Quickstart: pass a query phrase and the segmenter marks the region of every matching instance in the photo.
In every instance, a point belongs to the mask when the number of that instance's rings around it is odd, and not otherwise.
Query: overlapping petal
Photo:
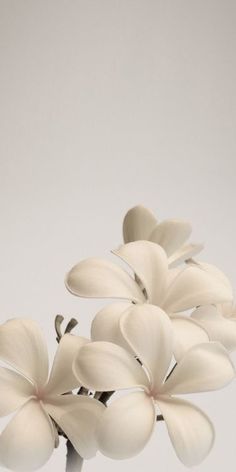
[[[0,460],[2,465],[14,471],[24,472],[36,470],[44,465],[50,457],[54,449],[55,437],[54,429],[50,419],[41,406],[40,403],[34,400],[30,400],[23,406],[10,422],[0,436]]]
[[[186,221],[174,219],[166,220],[160,223],[155,227],[150,235],[149,239],[155,243],[156,243],[163,247],[168,257],[170,256],[177,250],[182,246],[189,237],[192,231],[191,225]]]
[[[232,293],[229,288],[215,277],[205,271],[200,269],[196,266],[188,266],[180,272],[172,282],[169,287],[164,301],[163,300],[162,308],[166,311],[174,313],[180,311],[184,311],[190,308],[202,305],[220,303],[224,301],[228,301],[232,299]]]
[[[123,232],[124,242],[127,243],[134,241],[141,240],[148,240],[151,233],[157,223],[157,221],[153,213],[148,209],[143,206],[139,205],[130,209],[125,216],[123,224]]]
[[[211,305],[210,306],[200,307],[195,310],[192,314],[191,317],[204,328],[207,332],[209,336],[212,341],[218,341],[222,343],[227,350],[232,351],[236,349],[236,321],[226,318],[220,314],[215,306]]]
[[[155,408],[153,400],[143,392],[132,392],[114,401],[105,411],[100,421],[97,433],[99,448],[105,455],[114,459],[123,459],[131,457],[139,453],[144,447],[150,438],[154,428],[156,419],[155,416]]]
[[[120,267],[107,260],[96,258],[90,258],[80,262],[71,269],[66,278],[66,285],[69,291],[75,295],[82,297],[111,298],[120,298],[142,303],[145,299],[141,289],[132,277],[124,270]]]
[[[64,395],[56,397],[49,398],[45,405],[45,409],[65,433],[73,445],[76,450],[83,458],[87,459],[93,457],[96,453],[98,448],[95,433],[98,423],[106,407],[100,402],[92,398],[81,395]]]
[[[88,339],[70,334],[65,334],[61,339],[55,356],[51,372],[48,383],[45,389],[45,393],[50,394],[60,394],[65,393],[79,386],[78,381],[74,374],[72,367],[73,361],[78,352],[81,347],[89,342]]]
[[[191,244],[191,243],[185,245],[181,247],[172,254],[168,259],[169,263],[169,267],[171,268],[175,267],[189,259],[190,259],[195,256],[200,252],[202,251],[204,247],[203,244]]]
[[[159,308],[153,305],[146,304],[133,306],[124,313],[121,318],[120,325],[121,331],[125,339],[130,346],[134,353],[144,365],[148,371],[152,382],[152,388],[157,389],[159,388],[167,371],[172,357],[173,345],[172,325],[168,315]]]
[[[30,383],[27,379],[11,370],[4,368],[0,367],[0,416],[4,416],[9,414],[15,410],[20,407],[35,393],[35,389],[32,383]]]
[[[214,429],[212,424],[208,417],[198,408],[190,403],[181,399],[164,397],[158,399],[158,403],[166,424],[170,438],[177,455],[184,465],[190,467],[198,464],[203,461],[210,451],[214,443]]]
[[[145,388],[149,385],[149,381],[145,372],[135,358],[128,352],[120,346],[107,342],[93,342],[82,347],[74,363],[74,372],[81,384],[82,385],[93,390],[100,391],[107,391],[124,389],[129,388],[141,387]]]
[[[175,315],[171,317],[173,332],[174,330],[174,355],[177,362],[181,359],[186,352],[193,346],[197,344],[205,343],[209,341],[209,337],[207,333],[204,328],[200,326],[193,320],[185,316],[181,315]]]
[[[181,394],[208,391],[214,390],[222,388],[232,381],[235,377],[235,370],[232,362],[225,348],[220,343],[208,342],[210,343],[193,346],[179,362],[166,382],[162,385],[161,393],[176,394]]]
[[[32,320],[20,318],[22,319],[13,319],[8,321],[0,326],[0,359],[10,365],[19,372],[39,385],[43,385],[46,382],[48,374],[48,357],[46,344],[41,331],[37,323]]]
[[[165,291],[167,283],[167,279],[168,263],[166,255],[163,249],[158,245],[152,242],[146,241],[137,241],[121,246],[118,250],[112,251],[130,266],[141,281],[146,291],[149,302],[155,304],[160,305],[163,297],[163,292]]]
[[[127,348],[127,344],[120,332],[120,319],[123,313],[128,309],[133,306],[129,303],[121,302],[116,302],[108,305],[99,311],[96,315],[92,323],[91,330],[91,337],[92,341],[106,341],[114,343],[122,346]]]

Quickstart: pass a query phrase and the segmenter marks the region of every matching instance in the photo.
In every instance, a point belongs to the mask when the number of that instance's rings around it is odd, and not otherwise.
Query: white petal
[[[93,390],[100,391],[109,391],[136,387],[141,386],[145,387],[149,385],[148,379],[144,371],[138,362],[132,355],[120,346],[107,342],[93,342],[81,348],[77,357],[74,363],[74,370],[75,374],[82,385]]]
[[[235,372],[234,367],[226,350],[220,343],[208,342],[210,343],[193,346],[184,356],[177,365],[168,379],[162,387],[162,392],[174,394],[178,394],[199,392],[215,390],[222,388],[235,378]]]
[[[163,247],[167,254],[167,256],[171,256],[174,252],[182,246],[189,237],[192,231],[191,225],[186,221],[177,220],[171,219],[173,220],[166,220],[156,226],[152,232],[150,236],[150,240],[158,244]]]
[[[148,304],[142,305],[134,305],[122,315],[120,325],[122,333],[125,339],[130,346],[134,353],[141,361],[147,369],[152,380],[152,388],[158,388],[161,384],[170,364],[173,350],[173,338],[172,325],[168,315],[159,308]]]
[[[175,267],[180,264],[193,257],[203,250],[204,246],[201,244],[188,244],[183,246],[172,254],[168,259],[169,263],[169,267]]]
[[[47,348],[41,331],[37,323],[29,319],[12,319],[0,326],[0,359],[9,364],[24,375],[40,385],[44,384],[46,382],[48,374],[48,359]]]
[[[125,261],[135,272],[146,290],[149,302],[155,304],[159,305],[163,297],[163,291],[166,289],[167,279],[168,264],[166,255],[163,249],[157,244],[147,241],[136,241],[122,246],[117,250],[113,252]]]
[[[123,224],[123,232],[124,242],[126,243],[138,240],[148,240],[151,233],[155,226],[157,221],[153,213],[148,209],[140,205],[134,207],[129,210],[125,216]]]
[[[233,303],[234,302],[225,302],[227,303],[219,304],[218,303],[217,308],[220,314],[227,318],[232,318],[233,320],[236,316],[236,308]]]
[[[101,419],[97,435],[99,448],[103,454],[114,459],[125,459],[133,456],[139,453],[144,448],[151,436],[155,425],[155,408],[152,399],[142,392],[133,392],[113,402],[105,411]]]
[[[184,316],[176,315],[171,318],[172,322],[172,326],[174,330],[174,341],[175,339],[174,348],[174,355],[177,362],[181,359],[186,352],[193,346],[197,344],[205,343],[209,341],[209,337],[206,331],[193,320]]]
[[[112,303],[105,307],[97,313],[92,323],[91,330],[91,337],[92,341],[106,341],[114,343],[127,348],[127,344],[121,334],[119,322],[122,315],[133,304],[122,302],[120,303]]]
[[[49,380],[45,390],[46,394],[60,394],[68,392],[80,386],[79,385],[78,381],[74,374],[72,367],[73,361],[78,352],[79,348],[88,343],[90,341],[82,337],[69,334],[65,334],[61,339],[55,356]]]
[[[4,368],[0,367],[0,416],[8,415],[16,409],[20,407],[35,393],[35,389],[33,385],[27,379],[11,370]]]
[[[186,266],[173,281],[169,287],[164,301],[162,307],[165,311],[172,313],[187,310],[187,309],[201,305],[214,304],[229,300],[232,298],[232,294],[228,287],[226,286],[217,279],[205,271],[200,269],[196,266]]]
[[[202,326],[207,332],[209,336],[212,341],[218,341],[222,343],[227,350],[232,351],[236,349],[236,322],[224,317],[218,312],[216,307],[211,305],[204,307],[200,307],[193,312],[191,316],[194,320]]]
[[[55,434],[51,420],[41,407],[39,401],[31,400],[24,405],[10,422],[3,432],[0,437],[0,458],[3,465],[11,470],[24,472],[36,470],[45,464],[53,452],[55,440]]]
[[[63,395],[53,398],[45,404],[45,409],[65,433],[73,445],[76,450],[83,458],[87,459],[94,456],[96,453],[98,448],[95,433],[98,422],[106,407],[100,402],[92,398],[81,395]]]
[[[118,298],[131,300],[137,302],[143,302],[145,298],[139,286],[131,276],[120,267],[107,260],[96,258],[90,258],[80,262],[71,269],[66,278],[66,285],[69,291],[73,294],[81,297],[108,298]]]
[[[174,398],[164,398],[162,399],[158,399],[158,406],[159,406],[165,421],[171,441],[178,457],[187,467],[197,465],[204,460],[209,453],[214,443],[214,427],[209,419],[200,409],[188,402]]]
[[[191,260],[187,263],[190,265],[196,266],[202,270],[206,272],[210,275],[219,280],[219,282],[220,282],[226,286],[231,293],[233,292],[231,283],[226,275],[217,267],[211,264],[205,263],[206,262],[193,261]]]

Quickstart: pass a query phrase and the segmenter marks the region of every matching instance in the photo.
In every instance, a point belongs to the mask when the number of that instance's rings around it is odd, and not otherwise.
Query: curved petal
[[[41,331],[38,325],[35,321],[28,319],[12,319],[0,326],[0,359],[8,364],[28,378],[39,385],[42,385],[46,382],[48,374],[48,359],[47,348]]]
[[[139,205],[130,209],[126,214],[124,218],[123,225],[123,234],[124,242],[127,243],[138,240],[148,240],[151,233],[157,223],[157,221],[153,213],[148,209],[143,206]]]
[[[163,247],[168,257],[170,256],[184,244],[191,234],[192,230],[190,223],[186,221],[174,219],[169,219],[171,220],[166,220],[158,224],[153,230],[151,234],[149,239],[155,243],[156,243]]]
[[[172,356],[173,348],[173,340],[172,325],[168,315],[159,308],[148,304],[142,305],[134,305],[122,315],[120,323],[121,331],[125,339],[130,346],[134,353],[141,361],[147,369],[152,380],[152,387],[154,390],[159,388],[169,367]]]
[[[9,414],[15,410],[23,405],[31,396],[35,394],[35,389],[33,385],[27,379],[11,370],[4,368],[0,367],[0,416],[4,416]]]
[[[232,285],[230,281],[226,275],[217,267],[214,265],[208,263],[190,260],[187,265],[191,265],[196,266],[210,275],[219,280],[219,282],[220,282],[226,286],[231,293],[233,292]]]
[[[114,343],[119,345],[125,348],[128,346],[126,342],[121,334],[119,322],[122,315],[127,309],[133,306],[133,305],[129,303],[122,302],[120,303],[112,303],[105,307],[97,313],[92,323],[91,330],[91,337],[92,341],[105,341]]]
[[[44,393],[51,394],[60,394],[68,392],[79,386],[78,381],[73,372],[72,365],[76,355],[77,355],[79,349],[84,345],[90,342],[88,339],[78,336],[70,334],[65,334],[61,339],[55,356],[49,380]]]
[[[172,254],[168,259],[170,268],[175,267],[193,257],[203,250],[204,248],[203,244],[188,244],[183,246]]]
[[[219,303],[224,301],[231,300],[232,296],[231,290],[224,284],[215,277],[203,270],[202,270],[197,266],[188,266],[182,270],[172,282],[167,291],[167,294],[162,306],[165,311],[172,313],[183,311],[196,306]]]
[[[212,341],[217,341],[223,344],[227,350],[232,351],[236,349],[236,322],[224,317],[220,314],[215,306],[211,305],[210,306],[202,307],[197,308],[192,314],[191,317],[204,328],[207,332],[209,336]]]
[[[105,411],[101,419],[97,434],[99,448],[103,454],[114,459],[123,459],[131,457],[139,453],[144,448],[151,436],[155,425],[155,407],[152,399],[142,392],[134,392],[120,398],[112,403]]]
[[[188,402],[181,400],[183,399],[167,398],[159,399],[157,402],[165,421],[172,444],[179,459],[184,465],[189,467],[200,464],[203,461],[210,451],[214,443],[214,428],[209,418],[200,409]]]
[[[152,242],[146,241],[137,241],[121,246],[117,251],[112,251],[130,266],[141,281],[146,291],[149,302],[154,304],[159,305],[163,297],[163,293],[166,289],[167,279],[168,264],[166,255],[163,249],[158,245]]]
[[[49,399],[44,406],[49,415],[53,418],[70,440],[76,450],[83,458],[87,459],[93,457],[96,453],[98,448],[95,433],[98,422],[106,407],[100,402],[92,398],[81,395],[62,395]]]
[[[117,345],[107,342],[93,342],[81,348],[78,356],[75,360],[73,368],[75,374],[82,385],[93,390],[100,391],[110,391],[136,387],[140,386],[144,388],[150,384],[144,371],[140,365],[131,354],[121,347]]]
[[[81,297],[104,298],[117,298],[126,299],[137,302],[142,302],[146,299],[138,285],[132,277],[120,267],[107,260],[96,258],[90,258],[80,262],[71,269],[67,276],[65,281],[67,289],[73,294]]]
[[[41,407],[39,401],[31,400],[24,405],[10,422],[3,432],[0,437],[0,453],[1,463],[6,467],[12,470],[22,472],[32,471],[44,465],[50,457],[54,449],[55,435],[51,420]]]
[[[180,361],[175,368],[170,376],[162,387],[161,391],[164,393],[178,394],[199,392],[215,390],[222,388],[229,383],[235,378],[235,370],[232,362],[225,348],[219,343],[208,342],[210,343],[197,345],[191,348]]]
[[[209,337],[206,331],[193,320],[184,316],[178,315],[174,315],[171,319],[174,332],[174,355],[177,363],[189,349],[195,345],[208,342],[209,341]]]

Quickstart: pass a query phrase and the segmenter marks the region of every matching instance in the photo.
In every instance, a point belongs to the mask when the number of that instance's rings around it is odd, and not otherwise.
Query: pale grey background
[[[66,292],[63,281],[65,272],[80,259],[93,255],[104,256],[121,241],[121,221],[127,209],[140,202],[150,207],[161,217],[182,217],[192,221],[194,227],[193,240],[207,243],[202,258],[221,267],[236,285],[235,222],[235,132],[236,104],[235,93],[236,73],[235,40],[236,4],[234,0],[50,0],[0,0],[0,81],[1,148],[0,161],[0,211],[1,219],[0,242],[0,314],[1,322],[12,316],[30,316],[39,321],[45,331],[52,354],[54,350],[53,316],[58,312],[79,317],[81,334],[88,335],[90,322],[97,309],[103,302],[80,300]],[[215,423],[217,437],[214,449],[209,457],[196,471],[234,471],[236,462],[236,383],[223,391],[195,396],[195,402],[204,408]],[[106,472],[156,470],[182,472],[186,470],[177,459],[169,442],[164,424],[158,425],[151,441],[138,457],[122,462],[114,462],[100,455],[85,465],[84,472],[101,471]],[[63,470],[64,451],[62,446],[42,471]]]

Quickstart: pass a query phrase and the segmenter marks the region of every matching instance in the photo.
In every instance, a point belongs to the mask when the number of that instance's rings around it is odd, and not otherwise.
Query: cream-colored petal
[[[220,283],[226,286],[226,287],[232,295],[233,293],[232,285],[230,281],[226,275],[219,268],[214,265],[208,263],[190,260],[188,263],[188,265],[196,266],[213,277],[219,280]],[[232,296],[231,297],[232,300]]]
[[[168,264],[166,255],[163,249],[158,245],[152,242],[146,241],[137,241],[121,246],[120,248],[113,252],[123,260],[130,266],[141,281],[146,291],[149,302],[155,305],[160,305],[161,301],[163,297],[163,293],[166,289],[167,279]]]
[[[121,331],[125,339],[130,346],[134,353],[144,365],[148,371],[152,382],[152,387],[154,390],[159,388],[169,367],[171,361],[173,349],[173,336],[172,325],[168,315],[159,308],[153,305],[146,304],[142,305],[134,305],[122,315],[120,323]]]
[[[168,260],[169,264],[170,269],[171,268],[175,267],[193,257],[203,250],[204,248],[203,244],[188,244],[181,247],[181,248],[177,250],[170,256]]]
[[[107,260],[96,258],[90,258],[80,262],[71,269],[66,278],[66,286],[71,293],[77,296],[92,298],[118,298],[125,299],[137,302],[143,302],[145,299],[141,289],[136,282],[125,270],[113,263]]]
[[[35,389],[32,383],[30,383],[27,379],[11,370],[4,368],[0,367],[0,416],[4,416],[9,414],[21,406],[35,393]]]
[[[49,380],[45,390],[46,394],[60,394],[68,392],[74,389],[79,386],[79,383],[73,372],[72,365],[76,355],[81,347],[91,341],[88,340],[88,339],[78,336],[70,334],[65,334],[61,339],[55,356]]]
[[[124,218],[123,227],[123,232],[124,242],[127,243],[138,240],[148,240],[151,233],[157,223],[157,221],[153,213],[148,209],[143,206],[139,205],[130,209],[126,214]]]
[[[169,313],[174,313],[201,305],[220,303],[232,299],[232,294],[230,289],[218,279],[205,271],[200,269],[198,266],[188,266],[182,270],[172,282],[167,291],[165,299],[163,302],[162,308]]]
[[[163,247],[168,257],[170,256],[177,250],[182,246],[189,237],[192,231],[191,225],[186,221],[179,220],[175,219],[169,219],[171,220],[166,220],[158,224],[153,230],[151,234],[149,239],[155,243],[156,243]]]
[[[118,303],[112,303],[105,307],[97,313],[92,323],[91,330],[91,337],[92,341],[105,341],[114,343],[127,348],[127,343],[124,339],[121,333],[119,324],[120,318],[127,309],[133,306],[132,304],[123,302]]]
[[[39,385],[45,384],[48,374],[48,357],[46,344],[42,334],[41,330],[36,322],[30,319],[20,319],[12,319],[0,326],[0,359],[10,365],[15,369]]]
[[[97,434],[99,449],[105,455],[114,459],[125,459],[138,454],[145,446],[151,437],[155,424],[155,407],[152,399],[142,392],[134,392],[126,395],[113,402],[105,411],[100,421]]]
[[[96,453],[98,448],[95,433],[98,422],[106,407],[100,402],[92,398],[87,397],[83,395],[63,395],[56,397],[48,398],[47,402],[44,406],[49,415],[54,419],[70,440],[76,450],[83,458],[87,459],[93,457]]]
[[[140,386],[144,388],[150,384],[144,371],[138,361],[128,352],[120,346],[107,342],[93,342],[81,348],[73,366],[75,374],[82,386],[101,392],[131,388]]]
[[[200,326],[192,319],[185,316],[178,315],[174,315],[171,319],[174,332],[174,355],[177,362],[181,359],[186,352],[192,347],[197,344],[205,343],[209,341],[209,337],[207,333],[204,328]]]
[[[192,404],[181,399],[164,397],[165,398],[160,397],[157,402],[165,421],[172,444],[179,459],[185,466],[190,467],[201,463],[209,453],[214,443],[214,428],[208,417],[198,408]]]
[[[48,460],[53,452],[55,440],[55,435],[52,423],[50,419],[41,406],[40,403],[34,400],[30,400],[23,406],[10,422],[0,436],[0,460],[2,465],[14,471],[24,472],[36,470],[44,465]]]
[[[222,388],[231,382],[235,377],[235,370],[232,362],[225,348],[219,343],[209,342],[206,344],[194,345],[182,358],[175,368],[170,376],[161,388],[162,393],[175,394],[179,394],[209,391]]]
[[[191,316],[197,323],[205,329],[209,336],[212,341],[218,341],[223,344],[226,349],[233,352],[236,348],[236,322],[228,318],[223,317],[218,311],[216,307],[212,305],[208,306],[200,307],[193,312]]]

